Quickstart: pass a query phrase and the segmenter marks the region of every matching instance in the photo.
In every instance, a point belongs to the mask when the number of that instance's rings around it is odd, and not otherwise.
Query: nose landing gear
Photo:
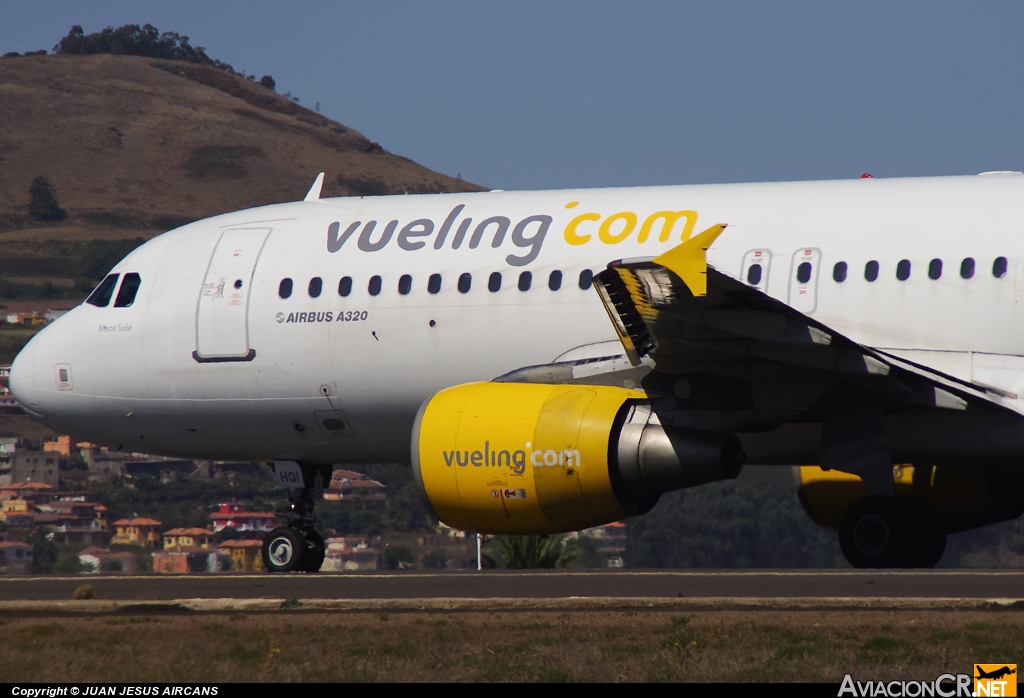
[[[263,542],[262,555],[265,569],[270,572],[287,572],[298,571],[314,573],[319,571],[325,558],[325,544],[321,535],[314,529],[300,530],[289,527],[278,527],[269,533]]]
[[[264,567],[269,572],[293,572],[298,571],[314,573],[319,571],[325,559],[326,549],[324,539],[316,529],[315,502],[321,490],[320,483],[329,481],[332,470],[331,466],[301,464],[302,486],[289,489],[289,507],[277,514],[288,523],[271,531],[264,539],[261,551]]]

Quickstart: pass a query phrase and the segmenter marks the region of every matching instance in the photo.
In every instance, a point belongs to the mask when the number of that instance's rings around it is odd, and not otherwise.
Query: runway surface
[[[819,598],[1024,599],[1024,571],[588,571],[547,571],[511,572],[495,570],[433,573],[411,572],[301,575],[139,576],[16,577],[0,578],[0,601],[37,600],[70,600],[75,589],[86,582],[94,587],[98,601],[151,601],[181,599],[422,599],[460,598],[473,599],[645,598],[751,599],[756,598]]]

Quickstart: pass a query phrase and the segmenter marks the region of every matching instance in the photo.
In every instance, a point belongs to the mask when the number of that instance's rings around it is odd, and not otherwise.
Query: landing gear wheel
[[[302,566],[302,570],[308,573],[315,573],[319,571],[324,561],[326,552],[324,539],[319,532],[314,529],[309,529],[303,532],[306,544],[306,548]]]
[[[263,541],[262,552],[262,557],[265,568],[268,572],[289,572],[302,569],[306,557],[307,543],[301,533],[295,529],[288,527],[280,527],[271,531]]]
[[[898,498],[907,508],[915,522],[917,531],[917,543],[912,567],[933,568],[941,559],[944,553],[947,541],[947,535],[944,524],[932,505],[925,499],[914,496],[906,496]]]
[[[839,539],[841,550],[850,564],[857,568],[895,568],[912,566],[916,558],[917,530],[914,518],[906,505],[895,497],[868,495],[854,502],[843,514],[839,528]]]

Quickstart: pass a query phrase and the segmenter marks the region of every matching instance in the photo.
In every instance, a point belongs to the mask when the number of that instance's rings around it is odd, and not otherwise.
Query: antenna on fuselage
[[[324,177],[324,172],[320,172],[317,176],[314,182],[302,201],[319,201]]]

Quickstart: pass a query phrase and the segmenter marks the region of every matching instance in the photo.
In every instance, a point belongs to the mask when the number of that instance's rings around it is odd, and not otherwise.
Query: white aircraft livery
[[[263,557],[269,571],[318,570],[325,555],[313,512],[317,482],[342,463],[409,462],[424,496],[442,522],[471,532],[541,534],[580,529],[647,512],[664,492],[735,477],[743,466],[794,466],[802,504],[816,522],[837,529],[844,554],[857,567],[934,566],[943,553],[947,534],[1017,517],[1024,509],[1024,177],[1017,172],[981,176],[320,199],[321,175],[304,200],[230,213],[192,223],[149,240],[116,265],[85,302],[37,333],[11,366],[10,388],[23,408],[54,428],[113,448],[190,457],[270,461],[291,496],[284,523],[264,540]]]

